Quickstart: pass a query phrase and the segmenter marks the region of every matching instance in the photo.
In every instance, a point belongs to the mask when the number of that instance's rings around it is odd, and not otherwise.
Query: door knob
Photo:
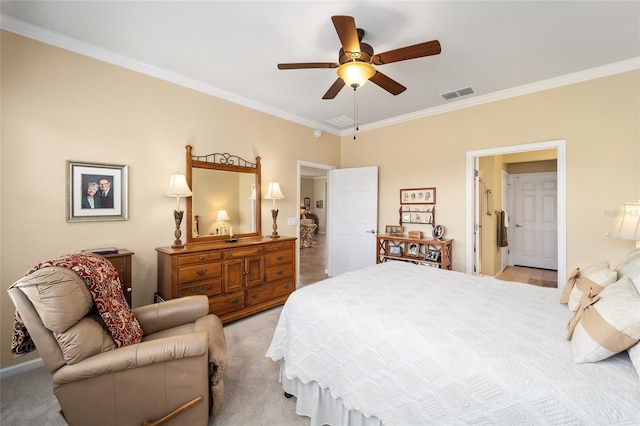
[[[375,230],[371,229],[373,230],[365,231],[365,232],[374,234],[375,232]]]
[[[524,226],[517,224],[515,225],[517,228],[522,227]]]

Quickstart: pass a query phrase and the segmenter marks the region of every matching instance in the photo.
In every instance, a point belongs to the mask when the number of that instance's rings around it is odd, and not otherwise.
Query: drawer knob
[[[285,287],[283,288],[288,289],[292,286],[288,283],[283,286]]]
[[[199,276],[205,276],[207,274],[207,270],[205,269],[201,269],[203,270],[199,270],[195,273]]]
[[[206,289],[203,287],[201,287],[196,290],[197,295],[198,294],[202,294],[201,295],[206,293]]]
[[[239,304],[240,302],[240,298],[235,298],[237,299],[234,299],[231,303],[235,305]]]
[[[199,260],[204,260],[204,256],[199,256]]]
[[[278,261],[282,261],[284,260],[284,256],[278,256],[277,259]]]
[[[258,298],[259,294],[258,293],[254,293],[250,295],[252,296],[251,297],[254,299]]]
[[[283,274],[285,272],[283,270],[279,270],[277,273],[278,276],[279,274],[279,276]]]

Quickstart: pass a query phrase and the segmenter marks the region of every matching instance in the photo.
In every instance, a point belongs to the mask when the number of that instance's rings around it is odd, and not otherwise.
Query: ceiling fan
[[[284,70],[297,69],[326,68],[337,68],[338,78],[324,95],[322,99],[334,99],[343,87],[347,85],[355,89],[361,86],[369,80],[395,96],[407,90],[404,86],[377,70],[373,65],[380,65],[439,54],[442,50],[439,41],[435,40],[404,47],[378,54],[374,54],[373,48],[369,44],[361,42],[365,33],[363,29],[356,28],[355,19],[350,16],[332,16],[332,20],[342,46],[339,52],[339,62],[285,63],[278,64],[278,69]]]

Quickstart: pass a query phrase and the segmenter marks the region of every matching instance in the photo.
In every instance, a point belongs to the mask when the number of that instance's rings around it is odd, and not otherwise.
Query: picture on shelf
[[[400,225],[386,225],[385,228],[385,234],[397,236],[402,236],[404,233],[404,227]]]
[[[419,245],[416,243],[410,243],[409,245],[409,249],[408,256],[417,257],[418,255],[419,249]]]
[[[390,246],[389,249],[389,253],[390,255],[394,255],[401,256],[402,254],[402,247],[400,246]]]
[[[440,259],[440,251],[438,250],[428,250],[426,257],[427,260],[434,261],[439,261]]]

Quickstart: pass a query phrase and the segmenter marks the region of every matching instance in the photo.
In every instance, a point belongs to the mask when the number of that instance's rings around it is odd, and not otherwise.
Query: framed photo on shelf
[[[438,250],[428,250],[426,255],[426,259],[432,261],[439,261],[440,257],[440,251]]]
[[[419,244],[415,243],[410,243],[409,246],[408,256],[417,257],[419,252]]]
[[[392,255],[401,256],[402,254],[402,247],[398,246],[390,246],[389,249],[389,254]]]
[[[128,220],[128,166],[85,162],[67,161],[67,176],[66,199],[67,222]]]
[[[400,204],[436,204],[436,187],[430,188],[422,188],[400,189]]]
[[[404,232],[404,226],[398,225],[386,225],[385,228],[385,234],[397,236],[403,236]]]

